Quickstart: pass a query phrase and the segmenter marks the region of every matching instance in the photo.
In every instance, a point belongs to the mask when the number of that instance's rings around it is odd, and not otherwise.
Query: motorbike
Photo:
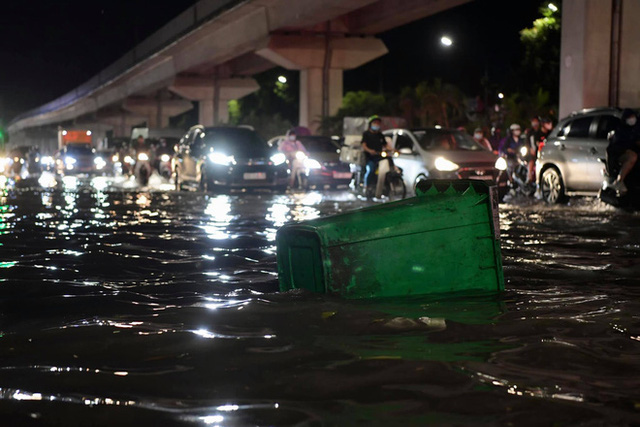
[[[390,201],[402,199],[406,197],[406,186],[404,182],[403,173],[402,169],[396,166],[393,161],[393,156],[398,156],[398,152],[388,151],[384,151],[380,153],[382,158],[378,163],[378,167],[375,173],[377,177],[375,188],[366,188],[366,195],[368,199],[374,196],[378,199],[385,198],[389,199]]]
[[[518,149],[518,153],[512,161],[507,170],[508,176],[508,184],[515,193],[519,193],[525,196],[529,197],[533,196],[536,190],[535,182],[529,181],[529,162],[531,155],[527,146],[522,144]],[[508,159],[507,161],[508,165],[510,163]]]
[[[603,174],[604,175],[603,186],[598,195],[599,199],[605,203],[616,207],[635,211],[640,209],[640,165],[636,164],[624,181],[627,191],[625,194],[620,194],[611,186],[616,179],[620,171],[620,167],[617,161],[607,148],[607,157],[599,159],[605,166]]]
[[[134,170],[134,175],[139,184],[143,186],[147,185],[152,172],[152,168],[150,160],[150,156],[149,152],[145,151],[140,151],[137,153],[136,160]]]
[[[157,161],[157,168],[158,172],[162,177],[166,179],[170,179],[172,172],[172,167],[171,169],[172,161],[172,156],[166,153],[162,153],[159,157]]]

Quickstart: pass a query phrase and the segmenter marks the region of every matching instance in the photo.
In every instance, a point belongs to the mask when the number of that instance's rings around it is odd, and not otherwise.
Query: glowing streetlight
[[[558,11],[558,7],[552,3],[549,3],[547,7],[549,7],[547,8],[553,12],[557,12]]]
[[[440,40],[441,44],[448,47],[449,45],[450,47],[453,43],[452,39],[446,36],[442,36]]]
[[[278,82],[279,82],[283,84],[287,83],[287,78],[285,76],[281,75],[277,77]]]
[[[500,99],[504,99],[504,95],[501,91],[499,94],[498,92],[498,98]]]

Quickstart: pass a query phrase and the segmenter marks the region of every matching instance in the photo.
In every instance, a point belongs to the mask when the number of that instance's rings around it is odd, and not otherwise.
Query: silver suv
[[[539,151],[538,158],[536,162],[536,173],[543,199],[549,203],[558,203],[564,201],[569,196],[596,196],[602,187],[606,155],[606,150],[608,145],[607,134],[618,127],[622,110],[614,108],[596,108],[575,112],[560,121],[550,134],[546,142]]]

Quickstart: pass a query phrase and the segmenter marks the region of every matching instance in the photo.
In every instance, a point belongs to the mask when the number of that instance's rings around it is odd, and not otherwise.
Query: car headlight
[[[118,155],[113,155],[111,159],[113,163],[114,163],[118,162],[119,158]]]
[[[104,164],[106,163],[102,157],[96,157],[94,160],[94,164],[98,165],[99,164]]]
[[[496,160],[495,164],[495,168],[501,171],[505,171],[507,168],[507,164],[506,160],[502,157],[500,157]]]
[[[143,153],[139,153],[137,157],[138,161],[148,161],[149,159],[149,155],[148,157],[147,153],[141,152]]]
[[[304,164],[305,168],[310,169],[319,169],[322,167],[320,163],[317,160],[309,158],[307,158],[304,160]]]
[[[126,155],[124,161],[129,164],[133,164],[135,163],[134,159],[130,156]]]
[[[442,157],[438,157],[435,161],[435,166],[438,171],[454,171],[458,169],[459,169],[459,165],[456,164]]]
[[[72,166],[78,161],[75,158],[68,156],[64,158],[64,162],[66,165],[70,165]]]
[[[228,156],[224,154],[215,152],[208,154],[208,159],[213,163],[219,165],[225,166],[229,166],[230,164],[234,163],[234,159],[233,156]]]
[[[286,161],[286,156],[282,153],[277,153],[270,157],[271,163],[272,161],[274,165],[278,166],[282,164]]]
[[[296,159],[301,160],[299,161],[304,161],[307,157],[305,153],[301,151],[297,151],[299,152],[296,152]]]
[[[161,157],[161,161],[164,162],[169,162],[171,158],[168,154],[163,154]]]
[[[525,156],[527,156],[528,152],[528,150],[526,146],[522,146],[520,149],[520,155],[524,157]]]
[[[46,165],[52,165],[54,164],[54,160],[53,157],[49,156],[45,156],[40,159],[41,164]]]

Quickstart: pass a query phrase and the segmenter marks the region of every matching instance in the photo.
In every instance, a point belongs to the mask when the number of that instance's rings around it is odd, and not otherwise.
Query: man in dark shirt
[[[640,150],[640,131],[638,121],[638,114],[633,110],[629,109],[625,109],[622,114],[620,126],[616,129],[612,140],[607,150],[611,160],[615,161],[620,165],[619,173],[611,187],[617,191],[621,195],[627,192],[627,189],[624,180],[634,167],[637,161]]]
[[[376,115],[369,118],[368,126],[369,128],[362,134],[362,148],[365,153],[366,163],[366,171],[364,179],[368,194],[376,185],[376,177],[375,172],[377,169],[379,161],[382,159],[381,153],[389,148],[384,136],[381,132],[381,119]]]

